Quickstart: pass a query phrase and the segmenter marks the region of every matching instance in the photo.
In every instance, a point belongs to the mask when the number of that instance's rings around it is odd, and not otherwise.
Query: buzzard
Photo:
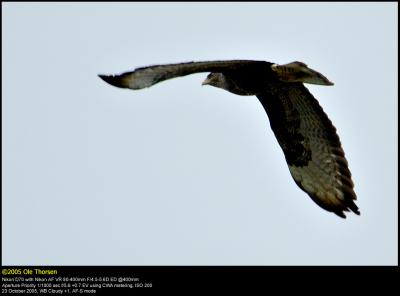
[[[360,213],[355,203],[356,196],[347,161],[335,128],[317,101],[302,83],[325,85],[334,85],[326,77],[301,62],[296,61],[288,64],[280,65],[264,61],[242,60],[220,61],[192,62],[149,66],[138,68],[133,71],[115,75],[98,75],[102,79],[113,86],[137,90],[146,88],[162,81],[195,73],[204,72],[210,72],[202,84],[217,87],[238,95],[247,96],[257,96],[269,117],[270,125],[285,156],[291,174],[297,185],[311,197],[314,202],[324,209],[345,219],[345,213],[351,211],[359,215]]]

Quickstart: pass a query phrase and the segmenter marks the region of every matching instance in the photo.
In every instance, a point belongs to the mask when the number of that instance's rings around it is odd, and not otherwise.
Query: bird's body
[[[359,215],[358,209],[354,202],[356,198],[351,177],[341,144],[335,128],[316,100],[302,83],[308,83],[324,85],[334,85],[327,78],[300,62],[295,62],[284,65],[279,65],[263,61],[234,60],[233,61],[193,62],[177,64],[158,65],[139,68],[134,71],[114,76],[98,75],[105,81],[115,86],[124,88],[137,89],[148,87],[164,80],[200,72],[211,72],[203,83],[224,89],[238,95],[253,95],[257,96],[269,117],[271,127],[284,153],[291,174],[297,185],[306,192],[319,206],[345,219],[344,211],[352,211]]]

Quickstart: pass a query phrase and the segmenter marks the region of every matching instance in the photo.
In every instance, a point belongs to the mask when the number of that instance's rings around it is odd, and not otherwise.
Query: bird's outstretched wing
[[[268,115],[271,127],[284,153],[291,174],[297,185],[301,188],[321,207],[336,214],[345,219],[344,211],[352,211],[359,215],[359,209],[355,204],[356,196],[347,161],[335,128],[317,101],[302,83],[275,83],[257,95]]]
[[[114,86],[122,88],[139,89],[149,87],[159,82],[169,79],[184,76],[191,74],[203,72],[216,72],[229,70],[230,71],[252,64],[257,65],[261,63],[270,64],[262,61],[242,60],[230,60],[226,61],[217,61],[195,62],[191,62],[174,64],[156,65],[138,68],[133,71],[123,73],[119,75],[97,75],[105,81]]]

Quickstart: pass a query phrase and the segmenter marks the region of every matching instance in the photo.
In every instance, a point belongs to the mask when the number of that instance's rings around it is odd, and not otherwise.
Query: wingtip
[[[104,81],[116,87],[122,88],[126,88],[125,87],[122,83],[121,77],[119,76],[108,75],[98,74],[98,77],[102,79]]]
[[[360,216],[360,212],[358,208],[355,204],[354,202],[351,202],[348,207],[342,210],[334,211],[334,215],[335,214],[340,217],[344,219],[346,219],[346,214],[345,216],[344,211],[348,212],[351,211],[355,214]]]
[[[333,213],[335,214],[341,218],[346,219],[346,215],[342,212],[344,211],[338,211]]]
[[[360,216],[361,214],[358,208],[356,210],[352,210],[355,214]]]
[[[356,204],[355,204],[354,200],[351,200],[349,203],[348,207],[349,207],[352,212],[358,215],[360,215],[360,211]]]

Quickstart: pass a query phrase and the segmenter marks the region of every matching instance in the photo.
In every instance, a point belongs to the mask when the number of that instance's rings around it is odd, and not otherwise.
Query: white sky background
[[[397,3],[340,4],[250,3],[176,3],[26,4],[2,3],[2,262],[6,265],[302,265],[394,265],[398,263],[397,102],[398,91],[397,78]],[[282,152],[270,128],[268,118],[256,97],[243,97],[201,84],[207,72],[164,82],[146,90],[134,91],[115,88],[98,79],[97,74],[114,74],[153,64],[220,59],[252,59],[283,63],[299,60],[327,76],[336,85],[332,87],[308,85],[338,130],[353,175],[361,216],[349,213],[345,220],[318,207],[292,180]]]

